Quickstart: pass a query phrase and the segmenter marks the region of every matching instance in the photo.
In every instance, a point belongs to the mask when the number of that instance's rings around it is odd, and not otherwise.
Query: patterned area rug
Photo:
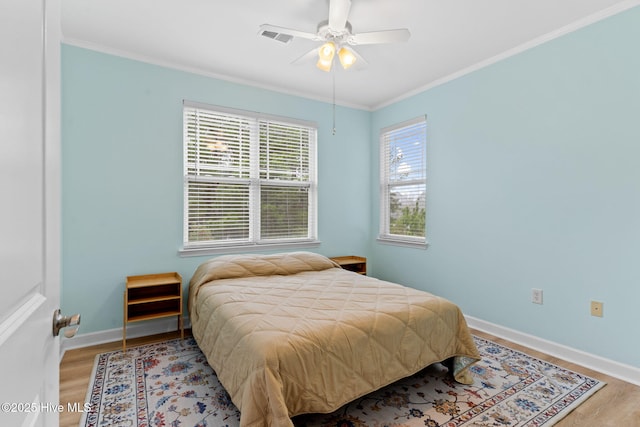
[[[464,427],[479,426],[552,426],[603,386],[602,382],[556,366],[486,340],[474,337],[483,359],[471,368],[475,379],[474,385],[463,385],[453,382],[441,364],[435,364],[412,376],[356,400],[331,414],[298,416],[292,420],[299,427],[334,426],[390,426]],[[131,348],[125,353],[118,351],[97,355],[94,373],[87,395],[92,410],[84,414],[80,426],[130,426],[147,427],[176,426],[185,427],[238,426],[240,415],[194,341],[190,338]]]

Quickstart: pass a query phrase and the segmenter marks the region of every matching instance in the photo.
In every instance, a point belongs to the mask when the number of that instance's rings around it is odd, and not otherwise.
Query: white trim
[[[315,121],[296,118],[266,113],[257,111],[240,109],[213,104],[183,99],[183,108],[192,108],[211,111],[215,113],[220,113],[237,116],[242,119],[247,117],[252,119],[261,120],[287,125],[294,125],[302,127],[306,127],[317,131],[318,127],[318,123]]]
[[[215,253],[230,247],[253,245],[259,246],[306,245],[317,240],[317,194],[316,190],[317,136],[317,122],[183,100],[183,200],[183,248],[179,251],[179,255],[195,255]],[[276,228],[276,238],[272,239],[261,231],[262,206],[261,195],[284,188],[307,197],[306,224],[298,222],[300,235],[305,227],[305,236],[285,236]],[[293,176],[276,174],[278,167],[268,158],[272,150],[271,146],[277,151],[284,149],[295,151],[297,158],[287,160],[290,167],[292,161],[300,175]],[[221,125],[234,130],[234,134],[220,136],[220,144],[229,145],[229,159],[246,159],[238,162],[232,160],[230,164],[223,158],[217,159],[211,147],[211,137],[218,133]],[[211,217],[211,208],[237,214],[231,220],[230,227],[239,231],[241,236],[216,236],[227,227],[216,218]],[[224,191],[216,205],[207,204],[207,200],[218,197],[215,188],[219,184],[230,184],[234,187]],[[264,149],[267,154],[266,166],[260,164]],[[192,227],[195,220],[195,234],[205,233],[203,236],[192,236]],[[286,136],[295,130],[298,138]]]
[[[61,362],[65,352],[68,350],[87,347],[100,344],[122,341],[122,327],[118,328],[83,334],[79,334],[72,338],[62,338],[60,348],[60,360]],[[177,331],[177,321],[175,317],[129,324],[127,326],[127,340],[152,335]],[[183,316],[183,323],[185,330],[191,327],[189,316]]]
[[[324,103],[331,104],[335,102],[330,96],[322,96],[312,95],[308,93],[285,88],[275,85],[259,83],[251,80],[236,77],[212,72],[198,67],[189,66],[144,55],[113,48],[99,44],[78,39],[64,37],[62,41],[64,44],[136,61],[189,73],[233,83],[293,96],[300,97]],[[344,107],[368,111],[373,111],[369,106],[335,100],[336,105]]]
[[[640,368],[624,364],[563,345],[543,339],[470,316],[465,316],[469,327],[513,342],[564,360],[568,362],[574,363],[632,384],[640,386]],[[108,330],[78,335],[71,339],[64,338],[61,342],[60,361],[66,350],[86,347],[105,343],[121,341],[122,337],[122,327]],[[153,322],[145,322],[131,325],[127,327],[127,339],[176,331],[176,323],[174,319],[160,319]],[[190,321],[186,316],[183,320],[186,329],[190,328]]]
[[[182,257],[211,255],[227,253],[240,253],[250,251],[259,251],[282,250],[309,248],[320,246],[321,242],[317,240],[306,240],[299,242],[293,242],[295,241],[276,243],[248,243],[235,245],[227,244],[216,246],[201,246],[195,245],[179,248],[178,255]]]
[[[411,186],[420,187],[424,190],[425,204],[425,216],[426,216],[427,176],[427,159],[426,155],[427,145],[427,115],[426,114],[382,128],[379,135],[379,211],[380,215],[379,222],[379,230],[377,241],[401,246],[427,248],[426,235],[426,224],[423,237],[394,234],[391,233],[391,201],[392,187]],[[421,159],[422,173],[418,176],[410,179],[392,178],[391,167],[393,162],[390,158],[391,155],[396,156],[396,152],[391,153],[391,144],[399,139],[420,143],[420,148],[412,147],[405,154],[414,159],[418,153]],[[410,136],[410,140],[406,139]]]
[[[414,89],[401,95],[376,105],[369,107],[369,111],[375,111],[436,87],[511,57],[555,39],[571,33],[595,23],[640,5],[640,0],[628,0],[615,5],[579,20],[554,31],[548,33],[482,61]]]
[[[640,386],[640,368],[625,364],[616,361],[592,354],[515,330],[495,324],[470,316],[465,316],[469,327],[473,328],[547,354],[585,367],[635,385]]]
[[[410,248],[427,249],[429,244],[426,240],[418,241],[419,240],[414,241],[407,239],[395,239],[391,237],[380,236],[376,238],[377,242],[382,244],[398,246]]]
[[[216,73],[197,67],[189,66],[144,55],[106,46],[96,43],[68,37],[63,37],[60,43],[154,65],[177,70],[234,83],[304,98],[330,104],[335,103],[340,106],[373,112],[380,109],[478,70],[542,44],[570,33],[592,24],[640,5],[640,0],[628,0],[615,5],[525,43],[466,68],[443,77],[425,85],[378,104],[366,105],[334,100],[329,97],[319,96],[280,87],[276,85],[263,84],[253,81],[232,76]]]
[[[406,128],[424,123],[427,124],[427,114],[423,114],[418,116],[411,119],[406,120],[402,122],[390,125],[383,128],[379,131],[380,135],[402,129],[402,128]]]

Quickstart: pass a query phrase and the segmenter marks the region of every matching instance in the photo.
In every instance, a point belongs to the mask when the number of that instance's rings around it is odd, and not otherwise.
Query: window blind
[[[381,131],[380,142],[380,230],[379,239],[422,244],[426,243],[426,174],[427,170],[426,157],[426,118],[424,116],[386,128]]]
[[[316,129],[313,124],[250,112],[211,107],[184,102],[184,150],[185,204],[184,247],[222,246],[295,242],[316,239],[316,186],[315,159]]]

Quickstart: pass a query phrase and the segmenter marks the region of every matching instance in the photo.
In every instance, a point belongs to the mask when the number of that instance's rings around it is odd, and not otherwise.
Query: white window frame
[[[381,129],[380,134],[380,192],[380,224],[377,242],[409,247],[424,248],[428,247],[426,225],[426,182],[427,160],[426,156],[427,142],[427,127],[426,116],[421,116]],[[401,186],[421,186],[424,193],[425,202],[425,225],[424,236],[416,236],[393,233],[391,231],[391,190]],[[392,179],[390,145],[394,137],[398,137],[402,132],[409,130],[417,130],[416,141],[421,144],[418,155],[421,156],[421,174],[407,179]],[[414,156],[414,160],[418,158]]]
[[[219,253],[240,252],[252,249],[289,249],[318,246],[320,243],[317,238],[317,124],[314,122],[200,103],[184,100],[183,105],[183,190],[184,204],[183,227],[183,246],[178,252],[183,256],[195,256]],[[189,174],[188,154],[189,140],[187,136],[187,112],[195,109],[237,117],[250,122],[250,158],[249,177],[245,179],[225,178],[215,179],[216,182],[241,182],[249,186],[249,236],[245,239],[214,241],[189,241],[189,184],[206,178]],[[260,123],[266,123],[307,128],[309,132],[308,151],[308,181],[289,181],[281,179],[261,179],[259,155],[260,145]],[[306,189],[308,192],[307,237],[261,239],[260,232],[261,221],[260,194],[261,188],[269,185],[283,187],[297,187]]]

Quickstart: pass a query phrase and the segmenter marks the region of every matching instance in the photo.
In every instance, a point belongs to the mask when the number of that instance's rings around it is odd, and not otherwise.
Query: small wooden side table
[[[331,257],[330,259],[337,263],[344,269],[358,273],[366,276],[367,270],[367,261],[365,257],[351,255],[349,256],[345,256]]]
[[[184,339],[184,331],[182,315],[183,311],[182,296],[182,277],[176,272],[131,276],[127,276],[124,298],[123,343],[123,351],[126,351],[126,327],[129,322],[133,322],[167,317],[178,316],[178,328],[181,333],[181,338]]]

